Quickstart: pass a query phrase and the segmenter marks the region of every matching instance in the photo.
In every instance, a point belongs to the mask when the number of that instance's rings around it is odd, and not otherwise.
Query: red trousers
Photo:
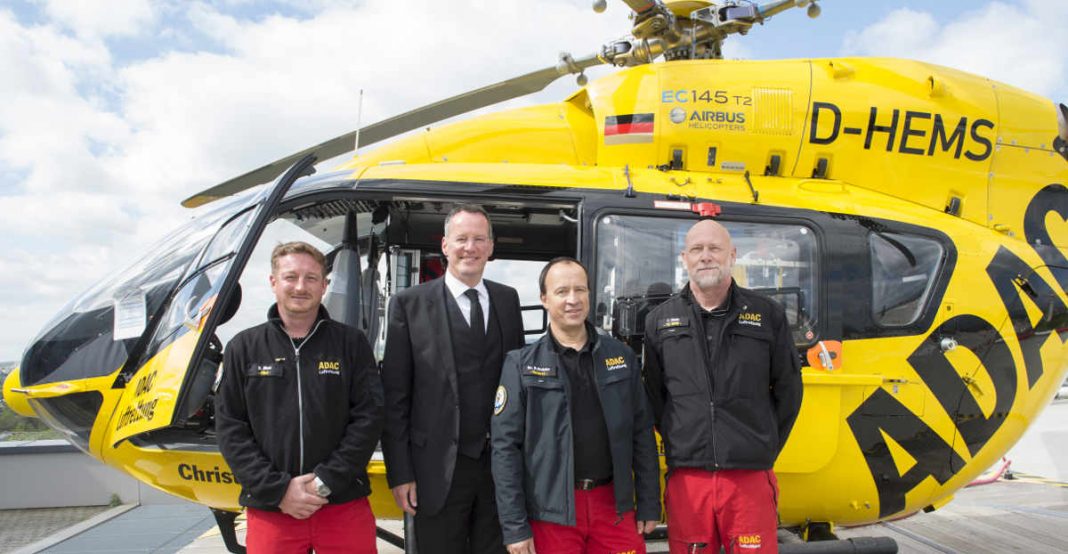
[[[672,554],[718,553],[721,545],[727,554],[777,553],[777,508],[778,486],[773,470],[722,470],[713,472],[691,468],[673,469],[668,478],[664,498],[667,513],[669,546]]]
[[[607,484],[587,491],[575,490],[576,526],[570,526],[535,520],[530,521],[532,530],[535,550],[540,553],[553,554],[646,554],[646,549],[643,536],[637,532],[637,525],[633,509],[619,516],[616,512],[613,484]]]
[[[363,498],[342,504],[328,504],[323,506],[307,519],[299,520],[281,512],[266,511],[247,508],[247,522],[246,545],[249,554],[306,554],[313,549],[318,554],[344,553],[377,554],[375,519],[367,499]]]

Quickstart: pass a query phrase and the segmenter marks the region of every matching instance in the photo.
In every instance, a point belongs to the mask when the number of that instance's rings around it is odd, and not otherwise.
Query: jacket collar
[[[728,290],[725,306],[722,309],[725,314],[729,314],[734,310],[738,303],[738,287],[736,283],[732,278],[731,284]],[[705,311],[695,299],[689,284],[689,281],[680,292],[680,298],[701,312]]]
[[[276,326],[284,331],[284,324],[282,320],[276,302],[268,310],[268,321],[276,325]],[[322,320],[328,320],[330,317],[326,307],[320,304],[316,319],[312,326],[313,330]]]
[[[587,319],[584,323],[587,333],[587,342],[582,350],[592,352],[597,348],[599,340],[597,331]],[[567,348],[559,344],[548,328],[542,340],[557,354],[563,353]]]

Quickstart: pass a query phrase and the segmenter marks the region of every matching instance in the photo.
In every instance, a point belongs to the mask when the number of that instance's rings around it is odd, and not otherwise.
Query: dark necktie
[[[475,332],[477,336],[483,336],[485,333],[485,327],[483,311],[480,302],[478,292],[475,288],[470,288],[463,293],[470,299],[470,326]]]

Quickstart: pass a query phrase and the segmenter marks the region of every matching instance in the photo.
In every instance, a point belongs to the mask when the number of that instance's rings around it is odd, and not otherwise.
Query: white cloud
[[[11,13],[0,8],[0,65],[9,77],[0,82],[0,175],[16,179],[0,187],[0,209],[5,215],[5,232],[0,239],[0,266],[18,270],[3,272],[1,303],[9,327],[0,334],[0,360],[17,356],[40,326],[79,291],[134,260],[138,252],[189,216],[177,203],[191,193],[307,146],[355,128],[358,90],[365,89],[363,120],[366,124],[445,97],[554,64],[558,51],[569,50],[577,56],[595,52],[603,40],[621,35],[628,26],[624,6],[611,4],[607,13],[596,16],[585,0],[548,0],[535,6],[508,2],[396,2],[373,0],[358,5],[322,0],[312,9],[297,3],[301,18],[270,16],[249,20],[226,15],[233,4],[146,2],[73,3],[58,1],[42,3],[43,22],[21,25]],[[118,56],[114,37],[147,39],[151,33],[181,46],[182,50],[155,55]],[[571,76],[541,95],[509,104],[558,101],[575,87]]]
[[[1068,38],[1060,28],[1068,13],[1068,3],[1048,0],[1033,0],[1020,4],[994,2],[979,6],[950,22],[940,23],[929,13],[907,9],[896,10],[882,20],[859,31],[845,36],[843,52],[852,55],[887,55],[922,60],[971,72],[1054,98],[1063,98],[1068,91],[1064,84],[1066,74]]]
[[[630,28],[624,3],[610,2],[606,14],[593,14],[588,0],[543,0],[536,3],[472,1],[388,0],[291,2],[300,18],[259,13],[251,20],[229,14],[253,12],[258,4],[235,0],[211,3],[135,0],[108,3],[53,1],[42,3],[43,22],[26,24],[0,8],[0,139],[0,175],[15,182],[0,184],[0,212],[5,214],[5,232],[0,237],[0,267],[18,269],[0,272],[0,305],[8,325],[0,335],[0,360],[16,356],[41,324],[80,290],[132,261],[140,251],[190,215],[176,204],[190,194],[312,144],[355,128],[358,90],[364,89],[364,125],[455,94],[554,64],[560,50],[580,56],[596,52],[604,41],[623,35]],[[979,73],[1055,97],[1064,95],[1066,36],[1055,26],[1068,15],[1068,2],[1033,0],[1018,4],[971,4],[976,8],[947,23],[915,10],[900,10],[845,40],[849,54],[914,57]],[[543,93],[505,105],[558,101],[574,89],[574,77],[564,77]],[[180,48],[153,54],[123,55],[133,36],[156,47],[166,42]],[[750,45],[733,39],[725,44],[727,58],[750,57]],[[810,25],[798,33],[819,32]]]
[[[79,36],[98,37],[135,35],[144,31],[154,22],[156,14],[153,10],[149,0],[44,0],[44,10],[51,20],[72,31]]]

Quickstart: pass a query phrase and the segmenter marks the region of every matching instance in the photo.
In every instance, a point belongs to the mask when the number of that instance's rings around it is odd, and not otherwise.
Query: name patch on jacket
[[[606,358],[605,361],[607,371],[612,371],[622,369],[626,369],[627,366],[625,361],[625,357],[621,356],[616,357]]]
[[[283,377],[283,365],[275,363],[276,364],[251,364],[246,369],[246,376],[251,377]]]
[[[742,312],[738,317],[738,323],[744,325],[748,325],[756,327],[762,327],[762,314],[755,312]]]
[[[526,365],[523,370],[522,375],[526,376],[549,377],[557,377],[557,370],[553,367],[541,367],[530,365]]]
[[[319,361],[318,368],[318,375],[340,375],[340,361],[324,361]]]
[[[690,326],[689,318],[681,317],[671,317],[673,318],[662,319],[657,322],[657,331],[668,329],[686,327]]]

